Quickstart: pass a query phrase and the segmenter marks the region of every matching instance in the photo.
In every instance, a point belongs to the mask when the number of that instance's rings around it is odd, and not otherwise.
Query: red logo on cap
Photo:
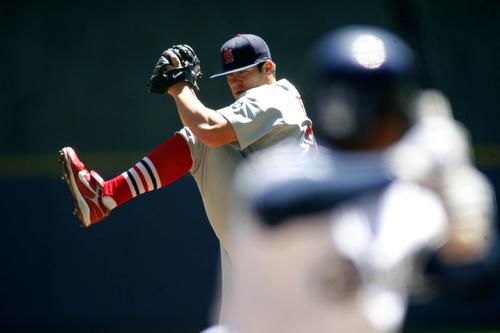
[[[230,49],[225,48],[223,51],[223,59],[225,64],[228,64],[234,62],[234,58],[232,52],[232,50]]]

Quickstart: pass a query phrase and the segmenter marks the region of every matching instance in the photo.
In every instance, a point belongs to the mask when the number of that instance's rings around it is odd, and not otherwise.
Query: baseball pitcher
[[[60,152],[60,161],[63,167],[64,175],[75,202],[75,213],[83,226],[87,227],[102,220],[113,210],[136,196],[165,186],[188,172],[193,176],[198,186],[209,221],[220,242],[222,290],[222,301],[229,289],[231,253],[227,245],[228,211],[229,196],[233,172],[242,159],[254,152],[285,141],[291,141],[303,152],[316,147],[310,120],[307,116],[298,91],[287,79],[276,80],[276,63],[272,60],[269,47],[261,37],[251,34],[238,34],[223,44],[220,50],[223,71],[211,77],[225,76],[235,102],[218,110],[210,109],[201,102],[196,94],[201,73],[200,62],[193,49],[186,45],[174,45],[163,53],[155,66],[147,87],[149,93],[168,93],[175,101],[180,118],[185,127],[133,166],[113,179],[104,181],[97,172],[88,170],[71,147],[65,147]],[[219,320],[224,321],[224,306],[222,302]]]

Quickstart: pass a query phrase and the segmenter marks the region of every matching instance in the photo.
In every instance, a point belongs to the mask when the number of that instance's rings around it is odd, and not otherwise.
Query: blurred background
[[[1,70],[0,109],[0,332],[197,332],[207,325],[210,306],[217,288],[218,252],[217,241],[207,221],[195,183],[189,175],[166,187],[133,200],[112,213],[106,221],[87,230],[81,229],[72,214],[73,203],[57,162],[59,148],[69,145],[75,148],[87,165],[109,179],[124,171],[181,127],[174,104],[168,96],[147,95],[145,86],[155,62],[163,50],[176,43],[187,43],[195,49],[202,62],[201,100],[214,109],[224,106],[233,101],[224,79],[209,80],[208,76],[220,69],[219,49],[223,42],[239,33],[255,33],[267,40],[278,69],[278,78],[286,77],[302,91],[306,109],[311,97],[305,59],[308,49],[317,38],[335,28],[350,24],[374,24],[394,31],[407,40],[417,51],[420,70],[424,84],[441,90],[449,97],[456,117],[470,129],[477,165],[500,190],[500,114],[498,92],[500,81],[500,0],[369,0],[312,0],[297,3],[269,0],[264,2],[205,0],[137,1],[21,1],[4,3],[0,11],[0,66]],[[500,292],[494,288],[467,300],[455,301],[438,297],[426,305],[413,305],[410,309],[406,331],[481,330],[500,329]]]

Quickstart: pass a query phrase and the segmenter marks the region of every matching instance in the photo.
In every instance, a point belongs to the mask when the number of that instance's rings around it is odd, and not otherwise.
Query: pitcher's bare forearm
[[[219,146],[230,143],[235,142],[237,138],[236,134],[231,124],[220,114],[215,111],[204,106],[202,102],[197,97],[192,87],[185,83],[179,83],[169,88],[168,93],[174,98],[182,123],[188,128],[204,143],[210,146]]]

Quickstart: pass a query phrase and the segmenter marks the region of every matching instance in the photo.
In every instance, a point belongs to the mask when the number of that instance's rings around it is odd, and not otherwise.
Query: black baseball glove
[[[199,90],[197,83],[198,78],[200,78],[202,74],[199,60],[193,49],[190,46],[184,44],[174,45],[167,50],[163,52],[155,66],[147,85],[147,90],[149,94],[154,93],[164,94],[169,87],[178,82],[188,82],[195,88]],[[173,64],[167,53],[170,49],[179,59],[182,67],[167,71],[163,70],[166,65]]]

